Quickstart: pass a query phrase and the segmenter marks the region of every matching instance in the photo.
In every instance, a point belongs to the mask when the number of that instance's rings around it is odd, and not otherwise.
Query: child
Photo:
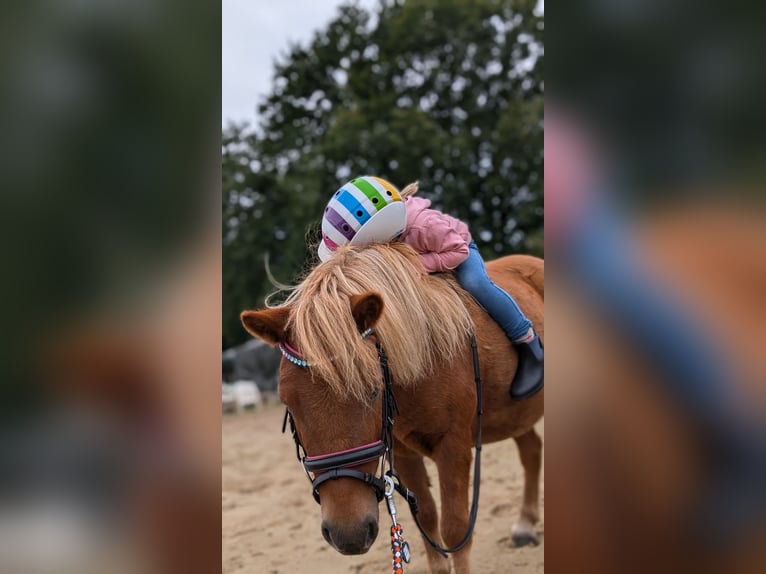
[[[326,207],[322,223],[322,239],[318,251],[320,259],[327,260],[339,245],[385,242],[397,237],[415,249],[425,269],[428,273],[453,270],[460,285],[474,297],[498,324],[517,348],[519,363],[510,391],[511,397],[518,400],[531,397],[542,388],[544,379],[543,346],[531,323],[510,295],[493,283],[487,274],[482,257],[465,223],[444,213],[430,208],[432,201],[414,196],[418,188],[416,183],[408,185],[400,194],[392,184],[378,177],[364,176],[350,181],[337,191]]]

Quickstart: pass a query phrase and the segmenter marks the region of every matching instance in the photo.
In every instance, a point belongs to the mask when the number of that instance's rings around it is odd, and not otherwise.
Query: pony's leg
[[[416,454],[405,453],[397,445],[396,462],[396,469],[399,473],[405,486],[417,494],[419,510],[419,518],[423,527],[431,538],[437,542],[441,543],[438,527],[438,513],[434,499],[429,488],[429,480],[422,456]],[[449,560],[441,556],[424,541],[429,567],[429,574],[450,574]],[[406,538],[415,537],[414,525],[407,534]]]
[[[454,440],[444,439],[434,459],[438,468],[441,505],[441,517],[440,528],[443,540],[447,548],[453,547],[460,543],[468,530],[469,522],[469,485],[470,471],[473,459],[470,438],[468,443],[451,436]],[[472,540],[471,540],[459,551],[452,554],[453,563],[455,574],[471,574],[470,552]]]
[[[519,547],[531,544],[535,545],[539,543],[538,537],[534,526],[539,518],[539,484],[542,456],[542,440],[533,428],[526,433],[518,437],[514,437],[525,473],[523,501],[519,518],[512,526],[512,539],[515,546]]]

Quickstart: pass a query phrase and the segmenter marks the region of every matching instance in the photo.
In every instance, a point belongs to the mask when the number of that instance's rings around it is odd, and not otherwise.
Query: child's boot
[[[510,390],[511,399],[518,400],[530,398],[543,388],[544,380],[544,364],[543,359],[544,355],[543,344],[536,332],[531,327],[529,333],[522,339],[513,342],[518,355],[518,366]]]

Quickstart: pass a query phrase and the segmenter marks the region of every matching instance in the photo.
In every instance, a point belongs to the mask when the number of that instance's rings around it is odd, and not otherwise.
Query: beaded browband
[[[302,354],[288,343],[285,342],[278,345],[280,351],[283,357],[290,362],[302,368],[307,368],[311,366],[311,363],[306,360]],[[362,340],[368,337],[374,332],[374,328],[369,328],[359,334]]]

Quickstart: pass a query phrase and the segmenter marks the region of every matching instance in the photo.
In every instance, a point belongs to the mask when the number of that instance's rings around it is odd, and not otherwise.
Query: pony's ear
[[[350,296],[351,311],[358,328],[361,331],[374,327],[382,314],[384,306],[383,299],[378,293],[372,292],[368,292],[363,294]]]
[[[285,340],[285,329],[291,309],[288,307],[278,307],[273,309],[253,310],[247,310],[242,312],[240,316],[242,324],[249,333],[255,337],[263,340],[271,345],[275,345]]]

